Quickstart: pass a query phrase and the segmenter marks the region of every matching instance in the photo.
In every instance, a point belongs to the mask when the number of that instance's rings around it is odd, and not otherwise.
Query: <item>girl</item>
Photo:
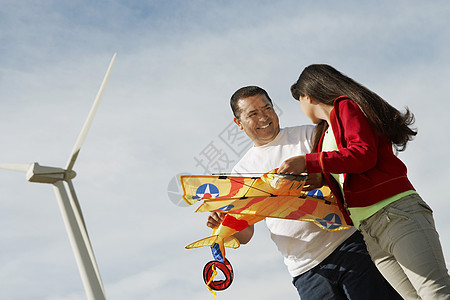
[[[328,65],[311,65],[304,70],[297,81],[291,88],[292,96],[300,102],[302,111],[317,125],[314,137],[314,153],[294,157],[287,160],[280,166],[278,173],[299,174],[303,172],[314,173],[322,173],[329,186],[337,196],[356,227],[362,232],[370,254],[382,274],[405,299],[450,299],[450,278],[447,271],[438,234],[435,228],[432,211],[416,192],[407,177],[406,166],[398,159],[393,150],[403,151],[408,143],[418,133],[410,127],[415,119],[408,109],[402,114],[376,94]]]

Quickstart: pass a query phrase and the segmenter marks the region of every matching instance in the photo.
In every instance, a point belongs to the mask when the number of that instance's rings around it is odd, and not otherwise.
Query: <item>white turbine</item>
[[[0,168],[16,171],[26,172],[26,177],[28,181],[32,182],[52,184],[56,195],[64,222],[77,263],[84,287],[88,299],[105,299],[105,294],[100,275],[81,210],[72,181],[77,174],[72,170],[83,143],[94,118],[105,87],[110,75],[112,67],[116,58],[116,54],[114,54],[94,102],[70,156],[65,169],[53,167],[40,166],[38,163],[26,164],[0,164]],[[69,193],[65,190],[67,185]]]

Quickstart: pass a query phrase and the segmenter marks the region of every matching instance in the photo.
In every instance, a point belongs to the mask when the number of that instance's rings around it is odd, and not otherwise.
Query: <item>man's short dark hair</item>
[[[239,89],[233,94],[230,100],[231,110],[232,108],[233,113],[236,118],[239,118],[240,113],[238,103],[240,99],[243,99],[257,95],[264,95],[270,103],[272,105],[272,101],[269,96],[267,92],[263,89],[257,86],[247,86]]]

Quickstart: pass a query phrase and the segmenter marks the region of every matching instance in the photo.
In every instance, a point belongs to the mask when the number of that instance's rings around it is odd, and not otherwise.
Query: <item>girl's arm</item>
[[[293,157],[283,162],[279,169],[278,173],[299,174],[306,171],[309,173],[333,173],[337,174],[344,173],[362,173],[376,166],[379,137],[376,132],[372,129],[366,117],[355,103],[349,100],[345,100],[339,102],[332,112],[330,117],[334,133],[339,149],[338,151],[320,152]]]
[[[305,160],[306,168],[308,172],[341,173],[362,173],[374,167],[377,162],[379,136],[372,128],[367,119],[356,103],[348,100],[338,102],[330,117],[334,133],[338,146],[339,150],[335,151],[307,154]]]

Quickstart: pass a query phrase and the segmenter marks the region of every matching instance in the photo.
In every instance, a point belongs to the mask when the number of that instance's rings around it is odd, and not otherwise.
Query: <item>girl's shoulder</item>
[[[334,112],[337,116],[348,115],[346,116],[351,116],[355,114],[363,114],[361,107],[347,96],[339,96],[334,102]]]
[[[337,98],[336,99],[334,102],[334,107],[339,109],[348,107],[349,108],[351,109],[354,108],[360,109],[358,105],[353,100],[346,96],[342,95]]]

